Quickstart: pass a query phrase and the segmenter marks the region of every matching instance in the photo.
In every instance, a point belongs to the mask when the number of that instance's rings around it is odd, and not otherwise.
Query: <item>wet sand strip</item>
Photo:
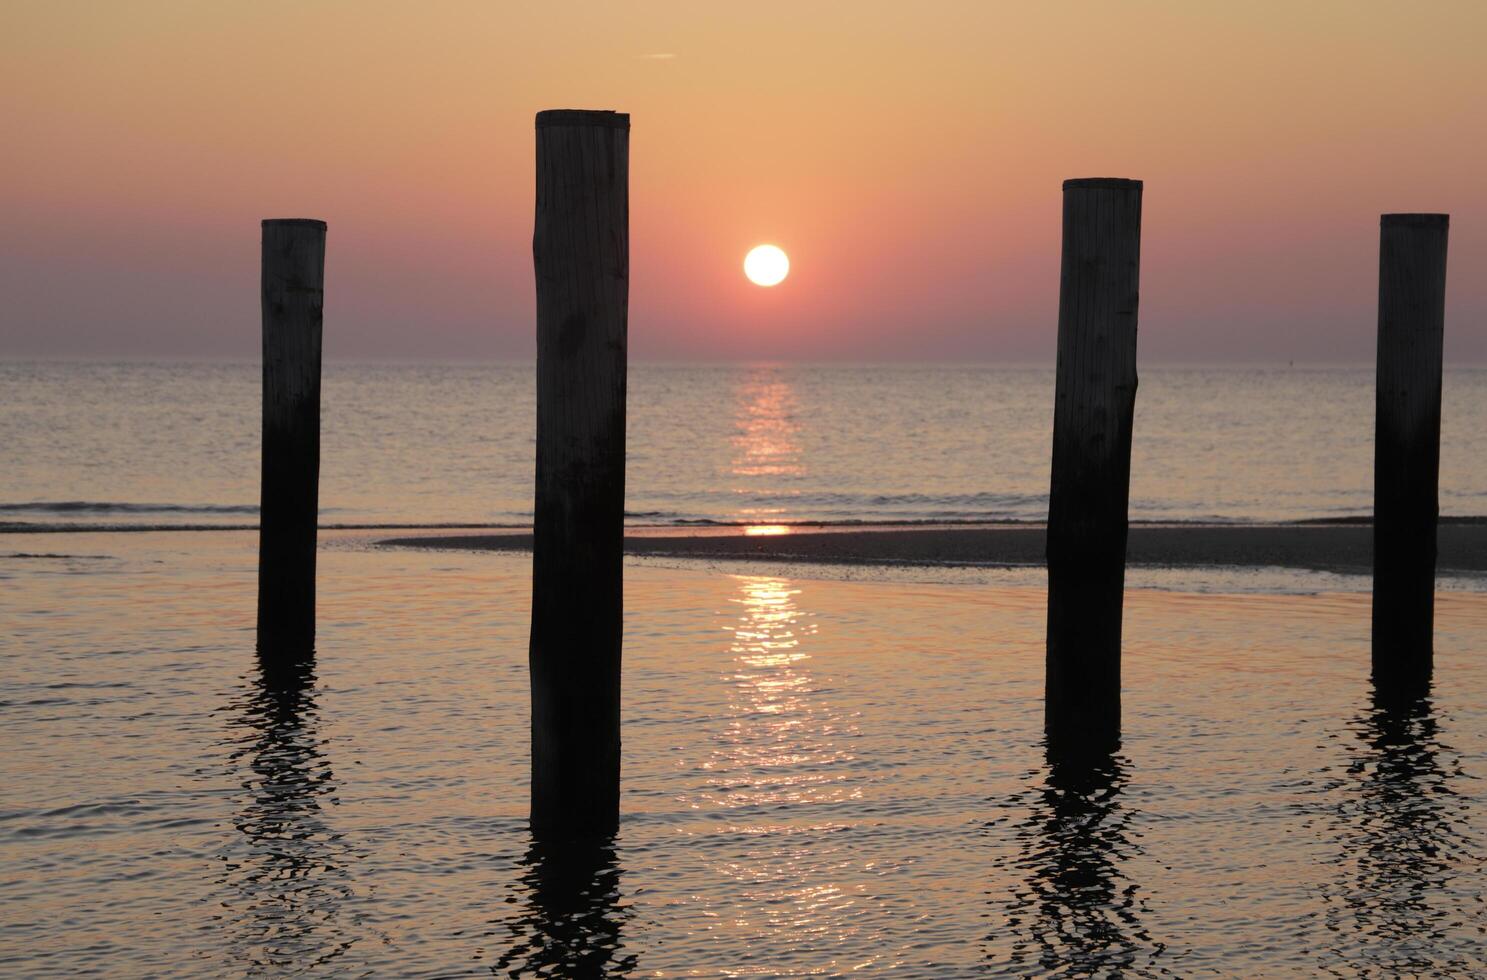
[[[738,529],[689,533],[646,533],[646,529],[628,529],[625,540],[626,554],[718,560],[764,560],[852,564],[1035,566],[1043,564],[1045,531],[1041,525],[853,528],[832,530],[791,528],[788,533],[747,534]],[[1300,525],[1135,525],[1129,530],[1128,565],[1167,567],[1227,566],[1294,568],[1367,575],[1371,570],[1371,527],[1358,524],[1304,524]],[[1474,575],[1487,572],[1487,523],[1443,523],[1438,530],[1438,573],[1446,575]],[[529,551],[533,540],[529,532],[455,535],[443,534],[382,539],[385,546],[454,550]]]

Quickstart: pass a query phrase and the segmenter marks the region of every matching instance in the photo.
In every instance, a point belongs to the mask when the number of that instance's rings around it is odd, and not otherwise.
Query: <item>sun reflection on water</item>
[[[789,525],[751,525],[744,528],[744,535],[749,536],[772,536],[787,535],[791,533],[792,529]]]
[[[816,633],[816,623],[796,605],[802,589],[788,580],[774,577],[736,576],[740,594],[733,601],[741,611],[729,628],[733,637],[729,649],[733,659],[723,678],[732,685],[728,707],[730,719],[706,768],[711,772],[714,802],[727,807],[755,807],[785,803],[818,802],[850,798],[841,765],[853,756],[842,740],[855,726],[820,698],[820,683],[806,664],[811,658],[802,646]]]
[[[738,589],[724,627],[731,636],[722,673],[726,703],[713,750],[701,764],[703,784],[693,805],[718,817],[711,831],[711,847],[726,854],[713,867],[740,888],[742,901],[716,911],[719,928],[746,945],[788,935],[794,951],[842,967],[835,957],[863,941],[861,920],[866,911],[863,868],[840,836],[855,826],[851,811],[861,803],[864,788],[852,744],[859,734],[857,714],[833,703],[834,679],[813,666],[811,649],[819,630],[814,615],[800,608],[801,585],[775,576],[731,576]]]
[[[770,495],[795,495],[783,485],[804,478],[807,472],[798,438],[801,428],[794,388],[777,368],[761,367],[751,370],[736,390],[734,453],[731,463],[731,474],[735,480],[734,493],[752,497],[765,490]],[[744,507],[739,513],[746,521],[783,514],[785,508],[777,506]],[[745,533],[786,533],[772,530],[751,530]],[[759,528],[781,527],[761,522]]]

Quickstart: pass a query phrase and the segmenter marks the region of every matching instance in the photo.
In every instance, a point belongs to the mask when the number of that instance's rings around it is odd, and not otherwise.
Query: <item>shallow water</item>
[[[7,535],[0,569],[5,647],[0,673],[7,756],[0,796],[2,972],[14,975],[251,975],[307,970],[334,975],[892,975],[925,977],[1040,974],[1221,975],[1467,973],[1482,971],[1487,741],[1487,595],[1449,592],[1438,599],[1437,683],[1429,702],[1381,709],[1368,691],[1368,596],[1357,593],[1228,595],[1133,589],[1127,598],[1125,740],[1117,756],[1051,771],[1040,749],[1043,591],[989,579],[839,581],[828,568],[788,576],[635,563],[628,566],[623,821],[614,847],[552,854],[533,848],[525,830],[527,557],[375,550],[355,535],[329,535],[321,555],[319,657],[312,679],[266,683],[253,665],[254,534]]]
[[[1046,516],[1053,399],[1053,370],[972,365],[844,367],[635,365],[629,376],[627,506],[633,523],[1042,519]],[[257,364],[142,364],[0,363],[0,387],[9,399],[0,419],[0,525],[112,525],[253,524],[258,500],[260,372]],[[1134,431],[1130,516],[1148,520],[1295,520],[1371,514],[1374,381],[1372,368],[1199,368],[1143,367]],[[325,370],[320,513],[325,524],[525,523],[530,520],[533,481],[534,372],[531,365],[328,365]],[[1451,367],[1444,376],[1440,502],[1445,515],[1487,516],[1487,369]]]

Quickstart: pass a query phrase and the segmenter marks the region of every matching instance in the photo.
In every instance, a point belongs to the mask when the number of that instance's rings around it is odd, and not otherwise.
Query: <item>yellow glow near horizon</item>
[[[762,244],[752,249],[744,259],[744,271],[748,279],[759,286],[771,287],[783,281],[789,273],[790,264],[789,259],[785,252],[777,246],[769,244]]]
[[[787,525],[750,525],[745,527],[744,532],[745,536],[771,536],[786,535],[791,533],[791,527]]]

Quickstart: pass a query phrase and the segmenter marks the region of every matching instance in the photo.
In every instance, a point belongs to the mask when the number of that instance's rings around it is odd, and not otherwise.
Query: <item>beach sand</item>
[[[1017,566],[1043,565],[1045,531],[1042,525],[998,525],[994,526],[901,526],[834,528],[799,526],[760,528],[659,529],[627,528],[625,551],[629,554],[661,557],[843,564]],[[1371,569],[1371,528],[1365,524],[1301,524],[1293,525],[1133,525],[1128,536],[1128,565],[1170,567],[1228,566],[1293,568],[1349,574],[1368,574]],[[1438,574],[1475,576],[1487,571],[1487,524],[1443,522],[1438,531]],[[528,551],[533,544],[530,532],[514,531],[482,534],[402,536],[380,540],[382,545],[447,550]]]

